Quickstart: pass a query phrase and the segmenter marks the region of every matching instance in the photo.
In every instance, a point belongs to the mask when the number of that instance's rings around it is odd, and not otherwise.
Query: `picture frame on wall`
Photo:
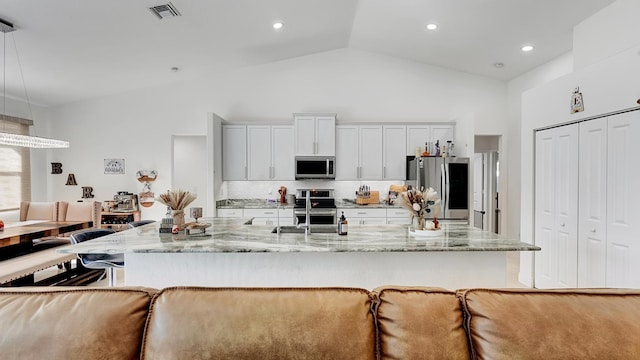
[[[125,160],[123,159],[104,159],[104,174],[125,174]]]

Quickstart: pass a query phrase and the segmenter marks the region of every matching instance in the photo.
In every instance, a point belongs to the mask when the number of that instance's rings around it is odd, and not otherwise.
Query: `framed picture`
[[[104,174],[125,174],[125,160],[123,159],[104,159]]]

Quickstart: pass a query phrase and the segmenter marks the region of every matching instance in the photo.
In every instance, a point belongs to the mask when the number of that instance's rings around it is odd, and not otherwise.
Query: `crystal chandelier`
[[[65,141],[33,136],[10,133],[4,131],[0,131],[0,145],[14,146],[36,148],[69,148],[69,142]],[[6,104],[6,45],[7,33],[13,32],[16,28],[12,24],[0,19],[0,31],[4,34],[3,45],[3,103],[2,120],[5,120]],[[26,86],[24,86],[29,112],[31,113],[31,109],[26,91]],[[20,69],[21,77],[24,85],[24,78]],[[17,56],[17,47],[16,49],[16,58]]]

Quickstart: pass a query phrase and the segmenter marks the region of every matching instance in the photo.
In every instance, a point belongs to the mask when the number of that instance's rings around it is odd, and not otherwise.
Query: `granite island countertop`
[[[369,225],[351,226],[347,235],[342,236],[335,233],[312,233],[308,235],[289,233],[271,233],[275,226],[259,225],[244,225],[249,219],[227,218],[210,218],[205,220],[212,224],[204,235],[159,234],[159,223],[154,223],[127,230],[75,245],[61,247],[57,251],[63,253],[160,253],[273,252],[429,252],[490,251],[539,251],[539,247],[475,228],[465,224],[444,223],[442,235],[431,237],[417,237],[409,233],[406,225]]]
[[[224,200],[220,200],[216,202],[216,208],[221,209],[233,209],[274,208],[278,207],[279,203],[262,199],[228,199]],[[373,204],[361,205],[356,203],[354,199],[335,199],[336,207],[344,209],[345,208],[400,208],[400,205],[390,205],[383,202]],[[283,204],[282,208],[291,208],[296,204]]]

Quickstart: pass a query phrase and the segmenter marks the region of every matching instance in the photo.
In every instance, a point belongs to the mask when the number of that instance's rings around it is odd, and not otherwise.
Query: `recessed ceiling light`
[[[172,67],[170,70],[173,72],[178,72],[179,70],[179,68],[177,67]]]
[[[282,29],[284,25],[283,23],[284,22],[279,21],[275,22],[272,26],[273,26],[273,29],[278,30]]]
[[[431,23],[426,26],[426,28],[429,30],[436,30],[438,27],[438,25],[434,23]]]
[[[506,65],[505,64],[501,62],[497,62],[492,65],[496,68],[502,68]]]
[[[526,45],[521,48],[521,50],[524,52],[529,52],[533,50],[535,48],[531,45]]]

